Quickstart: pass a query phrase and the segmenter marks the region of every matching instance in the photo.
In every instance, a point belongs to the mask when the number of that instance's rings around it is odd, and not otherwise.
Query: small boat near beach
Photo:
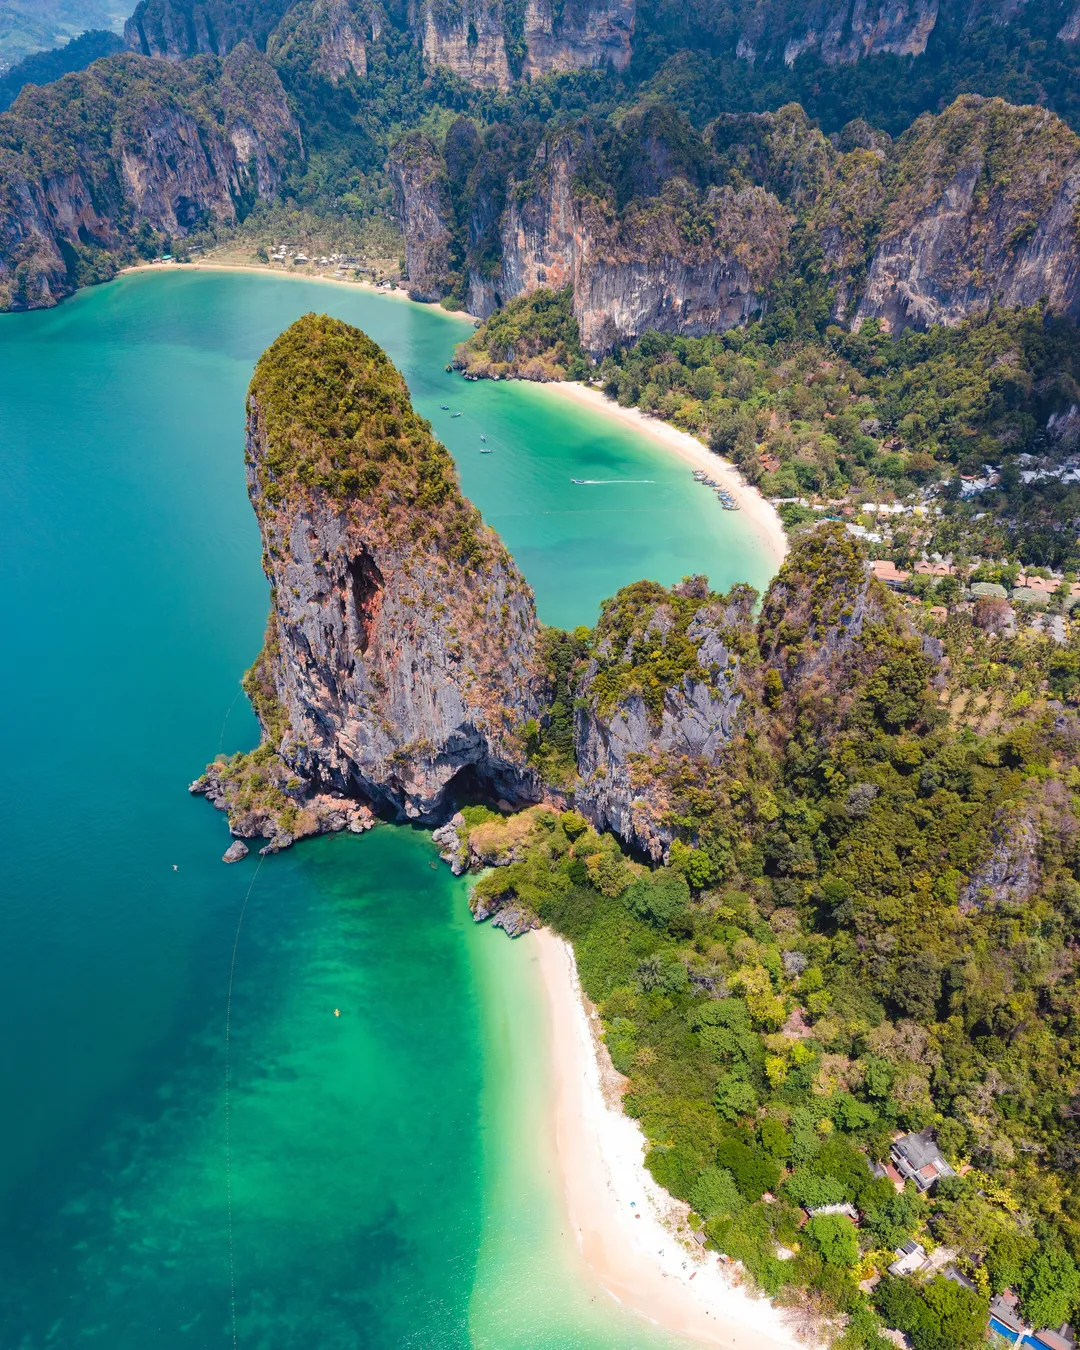
[[[486,435],[481,434],[480,437],[481,442],[486,442],[487,438],[486,439]]]
[[[488,454],[492,453],[492,449],[489,447],[482,447],[479,453],[484,454]]]
[[[441,410],[449,410],[449,405],[440,405]]]
[[[457,418],[462,416],[461,411],[456,411],[451,414],[451,418]]]
[[[583,485],[587,481],[579,478],[571,478],[571,483],[577,485]]]

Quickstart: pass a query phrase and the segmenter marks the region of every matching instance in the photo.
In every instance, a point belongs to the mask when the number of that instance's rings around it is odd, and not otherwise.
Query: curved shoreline
[[[694,467],[704,469],[717,479],[733,496],[769,558],[774,570],[778,570],[789,550],[786,533],[776,510],[753,485],[747,483],[737,468],[694,436],[658,419],[645,415],[639,408],[624,408],[599,391],[577,381],[545,382],[537,386],[630,426],[653,442],[673,451]],[[404,289],[385,290],[368,281],[348,280],[317,274],[299,273],[257,264],[198,262],[170,263],[168,269],[199,271],[251,272],[274,277],[342,286],[349,289],[357,289],[437,310],[448,317],[475,324],[480,320],[465,311],[447,311],[438,303],[413,300]],[[166,270],[162,264],[143,263],[124,268],[118,274]]]
[[[167,264],[139,263],[119,269],[117,275],[159,271],[192,271],[247,272],[287,279],[336,285],[353,290],[357,289],[437,310],[449,317],[475,324],[481,321],[464,310],[448,311],[437,302],[426,302],[413,299],[403,288],[385,289],[365,280],[349,280],[322,274],[291,271],[259,264],[228,263],[195,261],[186,263],[174,262]]]
[[[527,940],[534,942],[549,1009],[557,1155],[564,1183],[564,1201],[579,1252],[589,1274],[616,1302],[675,1335],[729,1350],[788,1350],[814,1342],[799,1341],[781,1309],[739,1287],[733,1268],[721,1266],[716,1253],[701,1250],[686,1231],[677,1232],[688,1210],[659,1187],[644,1166],[645,1139],[638,1125],[622,1111],[611,1065],[603,1065],[597,1014],[587,1009],[571,947],[548,929],[536,930]]]
[[[640,409],[623,407],[610,399],[601,391],[577,382],[544,382],[540,387],[630,426],[656,443],[674,451],[696,468],[705,469],[731,493],[766,552],[775,570],[779,569],[788,551],[787,536],[777,511],[758,490],[746,481],[735,466],[710,449],[693,435],[643,413]]]

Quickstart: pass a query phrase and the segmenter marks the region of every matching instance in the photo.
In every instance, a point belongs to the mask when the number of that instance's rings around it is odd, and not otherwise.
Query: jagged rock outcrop
[[[555,291],[572,285],[582,344],[595,357],[649,329],[698,335],[731,327],[761,310],[764,293],[787,248],[791,220],[774,195],[754,186],[738,192],[726,185],[701,191],[681,177],[668,183],[660,195],[633,201],[619,212],[608,199],[580,190],[575,179],[594,146],[588,126],[555,135],[538,148],[527,183],[510,192],[499,226],[502,266],[496,277],[474,265],[469,272],[470,311],[486,318],[501,303],[544,286]]]
[[[617,218],[590,200],[582,204],[583,229],[574,292],[574,311],[579,323],[582,345],[594,356],[603,355],[618,343],[634,341],[649,329],[695,336],[723,331],[747,320],[762,309],[765,290],[780,264],[788,243],[789,220],[776,198],[757,186],[736,193],[730,186],[709,189],[703,198],[681,180],[674,180],[661,197],[633,204]]]
[[[140,0],[124,29],[124,42],[134,52],[178,62],[199,53],[224,56],[245,40],[261,49],[265,47],[268,36],[295,0]]]
[[[506,28],[502,4],[491,0],[468,0],[462,4],[448,4],[443,0],[425,0],[420,9],[419,24],[424,61],[427,67],[445,66],[478,87],[507,89],[512,81],[510,64],[507,53]]]
[[[627,587],[604,607],[596,632],[593,655],[580,681],[575,716],[575,745],[580,782],[575,791],[575,806],[599,829],[610,829],[629,846],[658,862],[675,836],[668,776],[682,765],[712,766],[735,734],[744,697],[740,653],[751,645],[753,592],[737,586],[727,598],[709,594],[705,578],[696,578],[669,591],[650,582]]]
[[[247,464],[250,495],[259,520],[272,596],[271,634],[260,662],[272,687],[273,715],[259,711],[296,794],[339,792],[405,819],[438,820],[459,790],[481,790],[515,804],[539,798],[538,777],[526,761],[519,728],[539,712],[543,677],[536,654],[537,626],[532,594],[497,538],[461,496],[450,456],[412,410],[404,381],[373,342],[343,322],[309,315],[295,324],[260,358],[248,400]]]
[[[260,54],[241,45],[223,61],[207,57],[176,67],[129,54],[109,58],[50,86],[27,89],[0,119],[0,309],[45,307],[72,291],[89,270],[96,280],[116,269],[113,254],[123,254],[143,225],[174,238],[208,220],[231,225],[259,198],[270,199],[277,191],[285,165],[300,150],[299,133],[277,75]]]
[[[619,72],[627,68],[631,56],[631,43],[636,17],[636,0],[574,0],[557,5],[550,0],[528,0],[524,20],[525,56],[522,74],[529,78],[538,78],[552,72],[608,65]]]
[[[351,75],[363,78],[367,73],[367,42],[379,38],[384,22],[380,6],[356,0],[299,0],[289,11],[267,40],[267,55],[281,69],[295,61],[302,66],[306,63],[333,84]]]
[[[408,292],[413,299],[431,301],[440,299],[451,290],[451,248],[453,240],[454,216],[445,161],[429,138],[419,131],[402,138],[393,148],[387,167],[393,190],[394,208],[401,223],[406,243],[406,267]]]
[[[922,56],[938,17],[939,0],[817,0],[790,30],[783,45],[783,62],[791,66],[804,52],[817,51],[827,64],[852,64],[866,57],[882,54],[905,56]],[[742,32],[742,56],[749,56],[749,48],[756,50],[771,29],[767,22],[756,19]]]
[[[877,317],[889,331],[954,322],[995,302],[1008,306],[1031,305],[1046,296],[1052,309],[1075,318],[1080,316],[1080,252],[1075,223],[1080,197],[1080,140],[1056,116],[1039,107],[1017,108],[998,100],[965,95],[938,117],[922,116],[900,141],[888,191],[888,203],[855,322]]]
[[[443,0],[422,0],[418,21],[425,65],[447,67],[472,84],[482,87],[505,89],[518,78],[537,78],[552,72],[609,65],[619,71],[629,65],[637,0],[573,0],[562,6],[547,0],[527,0],[521,16],[514,5],[498,0],[467,0],[461,4],[450,4]]]

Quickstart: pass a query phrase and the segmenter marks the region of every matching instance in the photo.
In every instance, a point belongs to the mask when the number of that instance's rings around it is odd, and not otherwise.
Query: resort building
[[[943,1157],[936,1144],[931,1130],[907,1135],[893,1142],[890,1152],[897,1171],[906,1180],[912,1180],[921,1192],[925,1192],[942,1177],[954,1177],[956,1173]]]

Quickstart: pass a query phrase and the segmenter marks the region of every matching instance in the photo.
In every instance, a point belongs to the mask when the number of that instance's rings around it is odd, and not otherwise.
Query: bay
[[[704,569],[718,585],[767,579],[745,528],[692,485],[686,468],[633,432],[529,387],[465,383],[443,369],[469,325],[450,315],[357,290],[243,274],[130,275],[43,313],[0,317],[0,547],[7,642],[0,677],[7,769],[1,790],[5,837],[0,898],[0,1342],[2,1347],[213,1347],[233,1341],[250,1347],[650,1346],[663,1338],[601,1303],[577,1274],[544,1148],[544,1039],[541,997],[526,945],[471,925],[463,884],[438,867],[427,835],[400,828],[316,841],[265,862],[222,867],[225,821],[183,790],[210,756],[254,744],[256,728],[237,681],[258,648],[268,600],[242,470],[243,396],[257,354],[307,309],[332,312],[366,329],[404,371],[417,405],[456,457],[465,489],[507,542],[536,592],[542,618],[563,625],[593,621],[599,600],[640,575],[667,581]],[[225,1016],[234,946],[237,951],[228,1043],[230,1168],[225,1164]],[[582,493],[570,477],[616,480]]]

